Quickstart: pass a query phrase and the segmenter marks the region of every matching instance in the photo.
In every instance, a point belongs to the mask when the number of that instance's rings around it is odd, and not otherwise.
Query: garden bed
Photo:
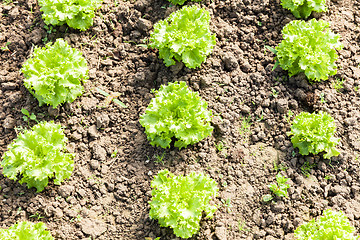
[[[157,172],[165,168],[178,175],[196,171],[207,173],[218,183],[219,195],[212,201],[219,207],[213,219],[202,219],[200,232],[190,239],[293,239],[293,233],[298,225],[320,215],[327,208],[344,211],[356,229],[360,229],[360,28],[360,2],[347,0],[330,2],[326,14],[316,14],[316,18],[329,21],[334,32],[340,34],[344,49],[339,52],[338,73],[327,81],[310,85],[303,74],[288,78],[287,72],[278,68],[272,71],[274,54],[265,49],[265,45],[276,47],[282,39],[281,32],[284,25],[295,19],[291,13],[281,7],[280,1],[258,0],[207,0],[197,4],[209,10],[211,15],[211,30],[216,33],[217,43],[212,53],[202,67],[194,70],[177,64],[168,68],[158,59],[157,50],[144,48],[142,39],[148,38],[154,24],[179,8],[172,6],[165,0],[105,1],[97,12],[93,27],[86,31],[81,32],[62,26],[46,30],[35,0],[4,2],[0,3],[0,46],[9,48],[0,50],[1,67],[0,72],[0,155],[5,152],[8,144],[16,137],[17,127],[28,127],[28,123],[23,120],[22,107],[35,114],[39,120],[53,120],[62,125],[69,140],[68,151],[75,153],[75,169],[70,179],[60,186],[50,184],[43,192],[38,193],[0,175],[0,227],[5,228],[20,220],[44,221],[56,239],[142,239],[147,238],[175,239],[171,229],[159,227],[157,221],[149,219],[150,183]],[[150,90],[172,81],[184,81],[206,101],[214,116],[212,120],[213,132],[211,136],[185,149],[170,148],[165,150],[150,145],[139,120],[153,96]],[[85,93],[71,104],[65,104],[57,109],[38,106],[38,102],[23,85],[23,76],[19,71],[35,47],[61,37],[82,52],[88,63],[90,79],[85,83]],[[336,137],[342,138],[338,147],[341,154],[330,161],[318,156],[302,156],[293,148],[287,133],[290,129],[289,109],[295,115],[303,111],[327,111],[335,119],[337,128]],[[290,179],[289,198],[279,198],[266,204],[262,200],[263,195],[270,193],[268,185],[274,182],[278,171]],[[128,107],[126,109],[113,102],[106,104],[104,95],[98,89],[110,93],[120,93],[119,99]]]

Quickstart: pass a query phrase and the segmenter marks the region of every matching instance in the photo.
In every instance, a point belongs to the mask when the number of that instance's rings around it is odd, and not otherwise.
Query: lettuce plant
[[[66,23],[69,27],[83,31],[89,28],[93,23],[93,19],[95,15],[95,10],[101,7],[102,0],[39,0],[40,9],[43,13],[43,18],[45,23],[55,25],[62,25]]]
[[[326,209],[320,218],[316,222],[314,218],[309,222],[303,224],[298,227],[295,231],[295,238],[299,240],[314,240],[312,239],[321,240],[333,240],[337,239],[346,240],[355,240],[360,239],[355,236],[355,227],[351,226],[349,221],[345,215],[342,211],[337,212],[330,209]]]
[[[32,57],[25,62],[21,70],[25,74],[24,85],[38,100],[41,107],[44,104],[48,104],[55,108],[61,103],[72,102],[83,93],[83,89],[82,82],[88,79],[88,70],[86,60],[79,51],[71,47],[62,39],[57,39],[54,44],[49,43],[43,48],[35,48]]]
[[[162,85],[158,91],[155,91],[155,96],[151,101],[144,114],[140,118],[140,122],[143,127],[145,127],[145,132],[152,145],[164,148],[170,147],[173,138],[177,139],[175,142],[174,146],[180,148],[196,143],[200,141],[211,134],[213,128],[210,124],[211,116],[211,111],[207,111],[207,103],[201,99],[198,93],[189,90],[185,82],[174,82],[167,85],[168,86]]]
[[[211,52],[216,43],[215,34],[211,34],[209,27],[210,15],[208,11],[194,6],[190,7],[186,6],[181,9],[173,13],[166,19],[159,22],[154,25],[154,30],[151,34],[149,47],[156,48],[159,50],[159,56],[164,62],[167,67],[176,64],[175,60],[181,61],[189,68],[193,68],[200,67],[202,62],[206,61],[206,58]]]
[[[288,70],[290,77],[303,71],[310,81],[316,81],[327,80],[329,76],[336,74],[337,70],[336,61],[338,56],[335,49],[339,50],[343,48],[343,46],[339,41],[339,36],[328,29],[330,23],[320,20],[313,19],[307,22],[300,20],[291,21],[283,28],[282,32],[284,40],[276,47],[276,56],[278,63],[284,70]]]
[[[48,185],[48,178],[54,178],[54,183],[58,185],[65,179],[70,177],[74,167],[73,155],[69,153],[64,153],[63,151],[66,145],[67,139],[64,134],[60,124],[55,124],[52,122],[41,122],[30,129],[32,130],[24,130],[24,132],[19,134],[17,138],[8,147],[8,151],[6,151],[2,157],[2,161],[0,164],[3,168],[3,175],[13,180],[17,180],[20,174],[21,177],[20,183],[26,183],[28,188],[35,187],[39,193]]]
[[[341,153],[334,147],[339,143],[340,139],[333,136],[335,132],[336,126],[334,120],[328,113],[320,111],[319,113],[311,113],[303,112],[296,116],[292,123],[291,130],[287,135],[291,136],[291,141],[293,144],[293,146],[299,148],[299,153],[303,155],[314,154],[325,152],[324,158],[328,159],[333,156],[337,156]]]
[[[302,18],[307,19],[313,11],[318,12],[324,12],[327,10],[326,5],[326,0],[281,0],[281,5],[286,9],[290,10],[296,18]]]
[[[22,240],[26,239],[47,240],[52,240],[54,239],[49,231],[46,230],[46,226],[44,223],[40,222],[35,224],[35,223],[23,221],[15,224],[9,228],[7,229],[0,229],[0,240]]]
[[[152,189],[152,200],[150,203],[150,217],[153,219],[158,219],[160,226],[173,228],[175,235],[182,238],[188,238],[197,233],[200,227],[199,223],[201,219],[203,210],[206,213],[208,218],[212,218],[214,213],[216,210],[216,206],[210,205],[209,200],[217,195],[218,190],[216,182],[208,176],[201,173],[197,174],[193,172],[186,176],[175,176],[167,170],[162,170],[155,177],[151,184]]]
[[[268,186],[270,190],[271,190],[273,194],[279,197],[284,197],[288,198],[288,194],[287,190],[290,186],[290,185],[285,183],[289,180],[291,179],[287,178],[286,178],[279,173],[276,176],[276,182],[278,183],[273,183],[269,185]],[[268,194],[263,196],[263,200],[266,202],[267,202],[273,199],[273,196],[270,194]]]
[[[184,4],[186,0],[167,0],[173,4],[183,5]],[[202,0],[191,0],[191,1],[195,2],[199,2]]]

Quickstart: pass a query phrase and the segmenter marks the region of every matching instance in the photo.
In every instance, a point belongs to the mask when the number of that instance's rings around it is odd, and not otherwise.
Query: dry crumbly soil
[[[303,75],[289,78],[286,72],[278,68],[272,72],[274,54],[264,49],[265,44],[274,47],[282,40],[281,29],[294,18],[290,12],[282,8],[279,0],[205,0],[198,4],[211,12],[211,29],[217,36],[217,43],[213,52],[201,69],[191,70],[180,64],[167,68],[157,56],[157,51],[142,47],[143,39],[148,38],[154,24],[179,8],[172,6],[165,0],[105,1],[97,12],[93,27],[87,31],[81,32],[62,26],[46,32],[36,0],[0,2],[0,47],[9,42],[8,51],[0,51],[0,155],[16,136],[18,126],[27,127],[20,110],[24,108],[36,114],[39,120],[52,120],[62,124],[69,139],[68,150],[76,154],[74,171],[71,178],[60,186],[50,185],[40,194],[0,175],[0,227],[5,228],[21,220],[44,221],[56,239],[125,239],[176,239],[170,228],[160,228],[157,222],[149,218],[150,182],[159,170],[167,168],[176,174],[187,174],[192,171],[203,171],[217,181],[220,191],[214,202],[219,207],[213,219],[202,219],[200,232],[190,239],[293,239],[294,229],[303,222],[318,216],[327,208],[344,211],[356,229],[360,229],[360,47],[360,1],[339,0],[328,2],[328,12],[311,17],[330,21],[333,32],[340,34],[344,49],[339,52],[338,73],[325,82],[310,85]],[[186,149],[161,149],[150,145],[138,120],[153,96],[149,90],[172,81],[184,81],[207,101],[214,115],[212,123],[215,129],[212,136]],[[61,37],[82,52],[88,62],[90,78],[85,85],[86,92],[74,102],[54,110],[45,106],[39,107],[37,102],[23,86],[23,76],[19,70],[34,48]],[[285,133],[290,129],[287,113],[290,109],[294,113],[323,110],[330,113],[336,120],[337,130],[336,136],[342,138],[339,147],[341,155],[328,161],[319,156],[300,156]],[[289,198],[278,198],[272,203],[262,203],[262,196],[269,193],[268,185],[274,182],[277,170],[290,179]],[[97,87],[109,93],[120,93],[119,99],[129,107],[123,108],[113,102],[107,106]],[[342,89],[335,90],[334,85],[340,79],[345,80]]]

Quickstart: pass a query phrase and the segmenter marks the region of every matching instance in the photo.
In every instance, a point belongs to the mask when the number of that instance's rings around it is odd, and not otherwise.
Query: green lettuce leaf
[[[32,240],[53,240],[54,238],[52,237],[50,232],[46,230],[46,226],[44,223],[40,222],[35,224],[35,223],[23,221],[15,224],[9,228],[7,229],[0,229],[0,240]]]
[[[167,0],[173,4],[183,5],[184,4],[186,0]],[[199,2],[202,0],[191,0],[191,1],[195,2]]]
[[[48,104],[55,108],[60,104],[67,102],[72,102],[83,93],[83,88],[82,84],[88,77],[88,70],[86,60],[79,51],[71,47],[62,39],[57,39],[54,44],[49,43],[43,48],[35,48],[32,57],[25,62],[21,70],[24,74],[25,77],[24,82],[25,87],[30,91],[39,102],[40,106],[44,104]]]
[[[74,167],[73,155],[69,153],[62,153],[66,145],[67,139],[64,134],[60,124],[55,124],[52,122],[42,122],[34,126],[33,126],[31,130],[26,130],[18,135],[18,136],[8,147],[8,151],[6,151],[2,157],[2,161],[0,164],[3,168],[3,175],[13,180],[17,180],[20,174],[21,177],[20,183],[26,183],[28,188],[35,187],[39,193],[48,185],[48,178],[54,178],[54,183],[58,185],[65,179],[70,177]]]
[[[139,121],[144,128],[148,139],[152,145],[164,148],[170,147],[170,143],[172,142],[172,137],[176,139],[174,146],[180,148],[182,148],[200,141],[211,134],[213,128],[210,124],[211,118],[211,111],[207,111],[207,103],[201,99],[198,93],[189,90],[185,82],[174,82],[167,85],[168,86],[162,85],[159,90],[155,92],[155,98],[152,99],[144,114],[141,116]]]
[[[42,17],[43,17],[45,23],[55,25],[62,25],[66,23],[69,27],[83,31],[87,30],[93,23],[93,19],[95,16],[95,10],[101,7],[102,0],[39,0],[40,9],[43,13]]]
[[[310,16],[313,11],[318,12],[324,12],[327,10],[326,5],[326,0],[281,0],[281,5],[286,9],[290,10],[296,18],[302,18],[306,19]]]
[[[336,61],[338,56],[335,50],[339,50],[343,48],[343,46],[339,41],[339,35],[333,33],[329,28],[329,23],[321,20],[313,19],[307,22],[299,20],[296,20],[289,23],[283,28],[282,32],[284,40],[276,47],[276,57],[282,69],[289,71],[289,76],[295,75],[301,72],[304,72],[308,79],[312,81],[328,80],[328,76],[335,75],[337,71]]]
[[[341,153],[334,147],[339,143],[340,139],[334,137],[336,126],[332,117],[328,113],[320,111],[319,113],[311,113],[303,112],[296,116],[291,126],[291,130],[288,134],[291,138],[294,148],[299,148],[299,153],[303,155],[314,154],[325,152],[323,156],[324,158],[329,159],[333,156],[337,156]]]
[[[154,25],[154,30],[151,34],[150,41],[150,47],[159,49],[159,56],[164,62],[166,66],[174,65],[178,61],[182,61],[187,67],[192,68],[200,67],[202,62],[206,61],[206,58],[211,52],[216,43],[216,39],[215,34],[211,34],[209,26],[210,16],[209,11],[194,6],[188,7],[186,6],[181,9],[171,14],[167,19],[160,21]]]
[[[295,231],[295,238],[299,240],[333,240],[337,239],[346,240],[355,240],[360,239],[354,235],[355,231],[355,227],[351,226],[349,221],[345,215],[342,211],[337,212],[330,209],[326,209],[323,214],[318,220],[313,219],[309,222],[303,224],[298,227]]]
[[[152,200],[150,203],[151,208],[149,214],[152,219],[157,219],[161,227],[169,227],[173,228],[175,235],[182,238],[188,238],[197,233],[200,227],[199,223],[201,219],[203,210],[206,213],[208,218],[212,218],[217,208],[209,203],[212,197],[217,195],[218,190],[216,182],[208,176],[201,173],[197,174],[193,172],[186,176],[175,176],[167,170],[161,170],[151,183],[152,191]]]

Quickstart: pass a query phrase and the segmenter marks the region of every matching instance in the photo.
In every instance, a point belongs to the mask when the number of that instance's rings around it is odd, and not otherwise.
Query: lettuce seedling
[[[201,219],[203,210],[206,213],[208,218],[212,218],[217,208],[209,203],[212,197],[217,195],[218,190],[216,182],[208,176],[201,173],[197,174],[193,172],[186,176],[175,176],[167,170],[162,170],[155,177],[151,184],[152,189],[152,200],[150,203],[150,218],[154,219],[158,219],[160,226],[173,228],[175,235],[182,238],[188,238],[197,233],[200,227],[199,223]]]
[[[314,240],[312,239],[321,240],[339,239],[344,240],[357,240],[360,238],[355,236],[355,228],[351,225],[349,221],[345,215],[342,211],[334,211],[330,209],[326,209],[323,214],[318,220],[313,219],[309,222],[303,224],[298,227],[295,231],[295,238],[299,240]]]
[[[43,13],[42,17],[47,25],[51,24],[54,25],[62,25],[66,23],[69,27],[83,31],[87,30],[93,23],[93,19],[95,16],[95,10],[101,7],[102,0],[46,0],[39,0],[40,9]]]
[[[186,0],[167,0],[173,4],[183,5],[184,4]],[[191,1],[195,2],[199,2],[202,0],[191,0]]]
[[[58,185],[65,179],[70,177],[74,167],[73,155],[69,153],[64,153],[63,151],[66,145],[67,139],[64,134],[60,124],[55,124],[52,122],[41,122],[30,129],[32,130],[26,130],[18,135],[18,136],[8,147],[8,151],[6,151],[2,157],[2,161],[0,164],[3,168],[3,175],[13,180],[17,180],[20,174],[21,177],[20,183],[26,183],[28,188],[35,187],[39,193],[48,185],[48,178],[54,178],[54,183]]]
[[[283,28],[282,32],[284,40],[276,47],[276,58],[281,68],[288,71],[290,77],[303,71],[310,81],[316,81],[327,80],[329,76],[336,74],[337,70],[336,61],[338,56],[335,49],[339,50],[343,48],[343,46],[339,41],[339,35],[335,34],[330,30],[328,28],[330,24],[328,22],[320,20],[313,19],[307,22],[300,20],[291,21]]]
[[[302,18],[307,19],[313,11],[316,12],[324,12],[327,10],[326,5],[326,0],[281,0],[281,5],[286,9],[290,10],[296,18]]]
[[[288,195],[287,190],[290,186],[290,185],[285,183],[289,180],[291,179],[287,178],[286,178],[279,173],[276,176],[276,182],[278,183],[273,183],[269,185],[268,186],[270,190],[271,190],[273,194],[279,197],[284,197],[288,198]],[[268,194],[263,196],[263,200],[266,202],[267,202],[273,199],[273,196],[270,194]]]
[[[210,15],[208,11],[194,6],[190,7],[186,6],[181,9],[173,13],[167,18],[159,22],[154,25],[154,30],[151,34],[149,47],[156,48],[159,50],[159,57],[164,60],[165,66],[170,66],[176,64],[175,60],[183,62],[187,68],[193,68],[200,67],[202,62],[206,61],[206,58],[211,52],[216,43],[216,39],[215,34],[211,34],[209,26],[210,19]]]
[[[334,120],[328,113],[320,111],[319,113],[311,113],[303,112],[296,116],[292,123],[291,130],[288,134],[291,138],[294,148],[299,148],[299,153],[303,155],[314,154],[325,152],[323,156],[324,158],[329,159],[333,156],[337,156],[341,153],[334,147],[339,143],[340,139],[333,136],[335,132],[336,126]]]
[[[151,101],[144,114],[141,116],[139,121],[144,128],[148,139],[153,146],[159,146],[163,148],[170,147],[173,138],[177,139],[174,145],[175,147],[182,148],[200,141],[211,134],[213,128],[210,124],[211,116],[212,112],[207,110],[207,105],[206,101],[202,100],[197,92],[193,92],[189,90],[185,82],[174,82],[167,85],[168,86],[162,85],[158,91],[155,91],[155,96]]]
[[[24,85],[30,91],[39,102],[40,106],[44,104],[48,104],[55,108],[60,104],[67,102],[72,102],[83,93],[83,88],[82,84],[88,77],[88,70],[86,60],[79,51],[71,47],[62,39],[57,39],[54,44],[49,43],[43,48],[35,48],[32,57],[25,62],[21,70],[25,74]]]
[[[52,240],[54,239],[49,231],[46,230],[46,226],[44,223],[40,222],[35,224],[35,223],[23,221],[15,224],[9,228],[7,229],[0,229],[0,240],[22,240],[26,239],[47,240]]]

